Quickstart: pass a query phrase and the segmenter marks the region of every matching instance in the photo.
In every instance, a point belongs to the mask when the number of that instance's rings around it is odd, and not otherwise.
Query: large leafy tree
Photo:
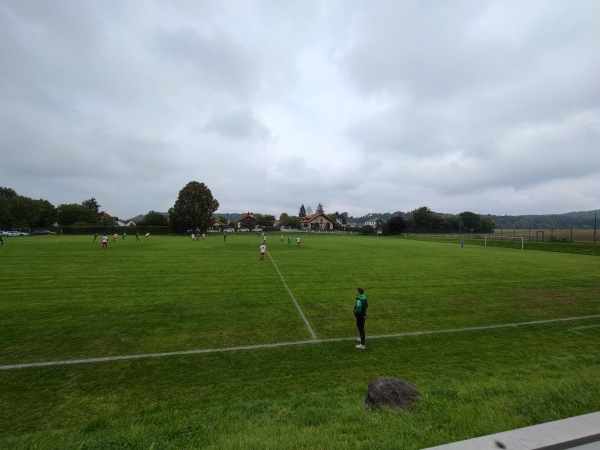
[[[494,230],[495,226],[494,222],[488,218],[482,219],[481,215],[468,211],[464,211],[458,215],[460,222],[460,227],[463,232],[490,232]]]
[[[85,206],[95,213],[98,214],[100,210],[101,205],[99,205],[95,198],[91,198],[82,202],[82,205]]]
[[[166,216],[162,213],[156,211],[150,210],[145,216],[142,222],[143,225],[152,226],[168,226],[168,220]]]
[[[56,212],[54,206],[46,200],[34,200],[30,198],[18,195],[13,189],[0,187],[0,228],[27,227],[33,228],[44,227],[50,227],[54,224],[56,217]]]
[[[461,230],[461,225],[460,218],[457,216],[452,215],[452,216],[445,217],[444,224],[444,228],[446,231],[457,232]]]
[[[18,196],[15,190],[11,188],[0,187],[0,227],[4,229],[5,228],[11,228],[14,224],[14,220],[13,207],[14,199]]]
[[[213,197],[209,188],[203,183],[192,181],[187,184],[179,193],[179,195],[173,207],[169,209],[169,220],[172,228],[176,231],[184,231],[188,229],[198,229],[202,231],[207,231],[212,224],[212,216],[219,206],[219,202]]]
[[[284,225],[284,226],[295,229],[300,229],[301,227],[301,221],[300,217],[296,216],[289,216]]]
[[[301,222],[300,218],[297,216],[290,216],[286,213],[282,213],[280,216],[279,221],[279,225],[284,227],[295,228],[297,229],[300,228]]]
[[[408,226],[405,220],[401,216],[397,215],[390,218],[385,224],[383,228],[386,234],[395,235],[402,234],[407,230]]]
[[[107,213],[103,213],[99,219],[99,222],[102,226],[107,227],[111,227],[116,225],[116,219],[111,216]]]
[[[56,209],[48,200],[30,200],[30,204],[28,218],[28,226],[36,228],[47,228],[53,226],[56,220]]]
[[[1,187],[0,188],[0,198],[14,198],[18,195],[15,190],[11,188]]]
[[[459,217],[462,222],[462,230],[467,232],[471,231],[475,231],[479,229],[481,224],[481,220],[480,216],[472,212],[468,211],[464,211],[459,214]]]
[[[59,225],[65,226],[82,225],[95,225],[98,221],[97,214],[86,206],[79,204],[60,204],[57,209],[57,218]]]
[[[493,232],[495,229],[495,223],[489,218],[481,218],[480,229],[481,231],[488,232]]]
[[[10,204],[9,200],[0,196],[0,229],[5,229],[10,227],[11,223],[11,211]]]
[[[432,211],[427,207],[424,206],[417,209],[412,212],[412,217],[413,227],[419,229],[434,229],[434,219]]]
[[[269,227],[273,227],[275,222],[275,216],[266,214],[267,215],[259,214],[255,214],[256,224],[258,226],[266,228]]]
[[[12,207],[12,216],[13,226],[19,227],[28,226],[29,224],[29,219],[31,211],[32,200],[26,197],[20,196],[11,199]]]

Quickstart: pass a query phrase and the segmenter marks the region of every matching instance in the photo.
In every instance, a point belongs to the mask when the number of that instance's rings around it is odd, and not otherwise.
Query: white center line
[[[267,251],[268,256],[280,277],[293,302],[301,316],[311,335],[313,340],[318,339],[308,320],[299,305],[294,296],[292,292],[289,288],[285,280],[277,266],[274,260],[271,256],[269,252]]]

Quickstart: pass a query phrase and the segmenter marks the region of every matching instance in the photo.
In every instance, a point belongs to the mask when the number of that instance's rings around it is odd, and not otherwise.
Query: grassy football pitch
[[[255,233],[238,233],[192,242],[189,237],[154,236],[138,243],[132,235],[104,248],[90,236],[51,236],[7,238],[0,250],[2,273],[0,280],[0,448],[215,448],[394,448],[417,449],[600,410],[600,257],[594,256],[441,243],[389,237],[302,234],[301,247],[274,233],[268,236],[266,259],[259,260],[259,239]],[[423,397],[410,413],[364,409],[367,382],[382,375],[401,378],[416,387]],[[355,349],[357,333],[352,312],[356,287],[363,287],[369,300],[366,350]]]

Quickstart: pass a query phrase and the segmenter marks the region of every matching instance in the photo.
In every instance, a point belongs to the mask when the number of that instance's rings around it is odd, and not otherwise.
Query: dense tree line
[[[165,214],[151,210],[144,216],[138,221],[138,225],[143,226],[169,226],[168,216]]]
[[[116,225],[115,218],[100,210],[100,206],[95,198],[90,198],[78,204],[60,204],[57,208],[45,199],[36,200],[20,195],[13,188],[0,187],[0,229],[7,230],[18,228],[40,229],[51,228],[56,225],[63,227],[83,227],[98,226],[107,227]]]
[[[593,228],[599,224],[600,218],[600,209],[593,211],[588,211],[574,212],[562,214],[540,215],[523,215],[511,216],[505,215],[503,216],[489,215],[484,216],[495,222],[496,228],[509,229],[526,229],[530,228],[535,229],[544,229],[553,228],[566,229],[573,228],[580,229]]]
[[[381,231],[385,234],[399,234],[407,231],[416,232],[490,232],[499,229],[593,228],[597,226],[596,217],[600,210],[562,214],[509,216],[481,215],[468,211],[456,215],[432,212],[428,207],[424,206],[406,213],[402,212],[388,213],[372,213],[362,217],[354,218],[346,212],[326,214],[330,219],[338,224],[339,229],[351,222],[362,224],[368,221],[375,221],[375,226],[363,227],[362,231],[366,233]],[[61,204],[56,208],[47,200],[40,199],[36,200],[20,195],[13,189],[0,186],[0,229],[27,228],[49,228],[56,224],[60,226],[115,226],[115,218],[100,210],[100,206],[94,197],[77,204]],[[203,183],[191,181],[181,190],[174,206],[166,213],[151,211],[140,217],[139,225],[150,226],[168,227],[177,232],[184,232],[190,229],[207,230],[212,227],[213,216],[219,205],[208,187]],[[299,229],[303,218],[311,215],[313,209],[302,204],[297,215],[290,215],[284,212],[279,217],[279,226]],[[253,226],[268,228],[274,227],[276,220],[274,215],[266,214],[254,214]],[[226,226],[240,219],[242,214],[221,214],[219,220]],[[325,214],[323,203],[317,203],[316,212]]]
[[[429,208],[424,206],[413,211],[406,216],[408,224],[408,228],[415,231],[432,232],[493,232],[495,228],[495,223],[488,218],[484,218],[479,215],[469,211],[464,211],[457,215],[444,215],[432,212]]]
[[[53,205],[46,200],[36,200],[23,196],[18,195],[13,189],[9,188],[0,187],[0,226],[2,229],[25,228],[40,228],[52,226],[56,219],[56,211]]]
[[[488,233],[494,231],[495,224],[490,220],[482,217],[474,213],[466,211],[461,213],[456,216],[452,215],[443,215],[435,213],[427,207],[421,207],[408,213],[398,212],[394,214],[388,214],[387,219],[370,217],[367,221],[375,223],[375,226],[371,225],[364,225],[359,228],[359,232],[363,234],[370,234],[381,233],[387,235],[395,235],[407,232],[424,233],[464,233],[481,232]]]
[[[562,214],[534,215],[478,215],[481,220],[488,225],[493,222],[495,230],[502,229],[547,229],[554,228],[565,229],[574,228],[578,229],[593,228],[596,220],[596,226],[600,225],[600,210],[593,210],[589,211],[581,211]],[[445,229],[461,229],[460,216],[465,214],[467,220],[462,224],[472,225],[467,212],[456,215],[444,213],[429,212],[420,215],[427,222],[431,213],[434,217],[434,224],[443,223]],[[349,216],[347,221],[361,224],[374,219],[381,219],[384,223],[394,216],[402,217],[412,226],[413,215],[419,209],[410,212],[380,213],[371,213],[365,216],[355,217]]]

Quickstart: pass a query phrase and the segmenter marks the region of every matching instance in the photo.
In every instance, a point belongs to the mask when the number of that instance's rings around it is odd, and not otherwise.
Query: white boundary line
[[[280,277],[293,302],[301,316],[310,333],[313,340],[318,339],[308,320],[299,305],[294,296],[292,292],[289,288],[284,278],[278,268],[274,260],[268,251],[267,252],[268,256]]]
[[[253,350],[300,345],[349,341],[353,341],[357,338],[353,337],[351,338],[340,338],[318,339],[290,342],[231,347],[227,348],[203,349],[157,353],[129,355],[83,359],[41,362],[6,365],[0,366],[0,370],[8,370],[52,366],[83,364],[106,362],[125,360],[154,358],[183,355],[188,355]],[[600,318],[600,314],[594,315],[553,319],[506,324],[470,327],[453,329],[399,333],[373,336],[367,337],[370,339],[378,339],[440,334],[487,330],[514,327],[545,324],[589,319]]]

